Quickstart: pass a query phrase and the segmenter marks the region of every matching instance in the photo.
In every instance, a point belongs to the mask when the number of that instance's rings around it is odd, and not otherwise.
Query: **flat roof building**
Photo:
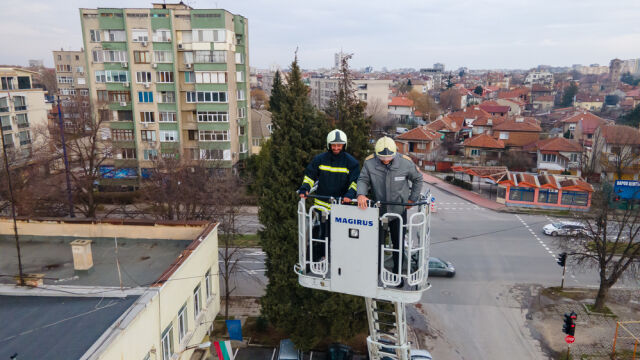
[[[0,271],[11,276],[0,277],[0,316],[7,324],[0,329],[0,358],[8,358],[15,353],[23,359],[189,359],[194,350],[187,347],[203,343],[220,308],[218,269],[217,224],[202,222],[101,221],[32,219],[18,222],[23,269],[29,287],[15,286],[18,266],[11,219],[0,219]]]

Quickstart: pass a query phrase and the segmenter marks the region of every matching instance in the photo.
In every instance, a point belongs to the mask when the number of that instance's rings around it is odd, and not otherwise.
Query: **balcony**
[[[22,122],[17,124],[17,127],[21,129],[23,128],[27,128],[31,125],[27,122]]]
[[[24,140],[20,140],[20,144],[21,146],[30,145],[31,143],[31,139],[26,139]]]

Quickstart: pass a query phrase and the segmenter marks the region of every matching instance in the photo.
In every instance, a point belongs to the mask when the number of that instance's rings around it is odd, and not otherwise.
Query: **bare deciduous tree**
[[[445,91],[440,94],[440,100],[439,104],[441,109],[456,111],[461,109],[461,97],[456,88],[452,88]]]
[[[568,253],[571,261],[580,266],[593,267],[598,270],[600,284],[596,297],[594,307],[596,311],[602,311],[605,305],[610,288],[627,273],[636,275],[640,264],[640,243],[638,242],[640,229],[640,208],[632,203],[623,210],[614,209],[611,205],[611,200],[615,196],[612,186],[608,183],[604,183],[601,190],[593,193],[590,212],[575,216],[587,227],[586,233],[558,241],[558,245]]]
[[[425,120],[429,122],[436,119],[440,114],[440,110],[438,106],[433,99],[428,94],[424,94],[417,92],[419,91],[412,90],[408,96],[414,102],[414,106],[415,110],[421,112],[423,120]]]

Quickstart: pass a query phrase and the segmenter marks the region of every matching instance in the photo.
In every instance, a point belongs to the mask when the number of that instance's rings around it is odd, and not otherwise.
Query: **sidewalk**
[[[436,187],[441,190],[469,201],[477,205],[491,210],[498,211],[504,210],[506,206],[489,199],[485,198],[478,194],[473,192],[448,183],[441,179],[423,172],[423,178],[427,183]]]

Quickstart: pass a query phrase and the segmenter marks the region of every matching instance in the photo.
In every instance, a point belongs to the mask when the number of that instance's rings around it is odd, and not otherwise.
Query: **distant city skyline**
[[[221,8],[248,18],[250,42],[249,46],[250,66],[258,68],[289,67],[297,47],[300,66],[306,69],[332,68],[336,52],[354,53],[350,66],[355,69],[371,66],[376,70],[387,69],[432,67],[434,63],[443,63],[448,70],[463,67],[471,69],[527,69],[542,65],[570,67],[574,64],[588,65],[593,64],[608,65],[612,58],[627,59],[640,58],[640,2],[633,0],[616,0],[606,3],[594,0],[574,1],[505,1],[501,0],[475,1],[411,1],[392,3],[374,0],[345,2],[333,0],[301,2],[293,0],[274,0],[219,1],[185,0],[195,8]],[[113,7],[118,8],[130,7],[150,8],[152,2],[139,0],[116,0],[108,1],[88,0],[11,2],[0,0],[0,45],[3,50],[0,56],[0,64],[27,66],[30,59],[43,60],[46,67],[53,67],[52,50],[79,50],[82,45],[80,27],[79,8]]]

